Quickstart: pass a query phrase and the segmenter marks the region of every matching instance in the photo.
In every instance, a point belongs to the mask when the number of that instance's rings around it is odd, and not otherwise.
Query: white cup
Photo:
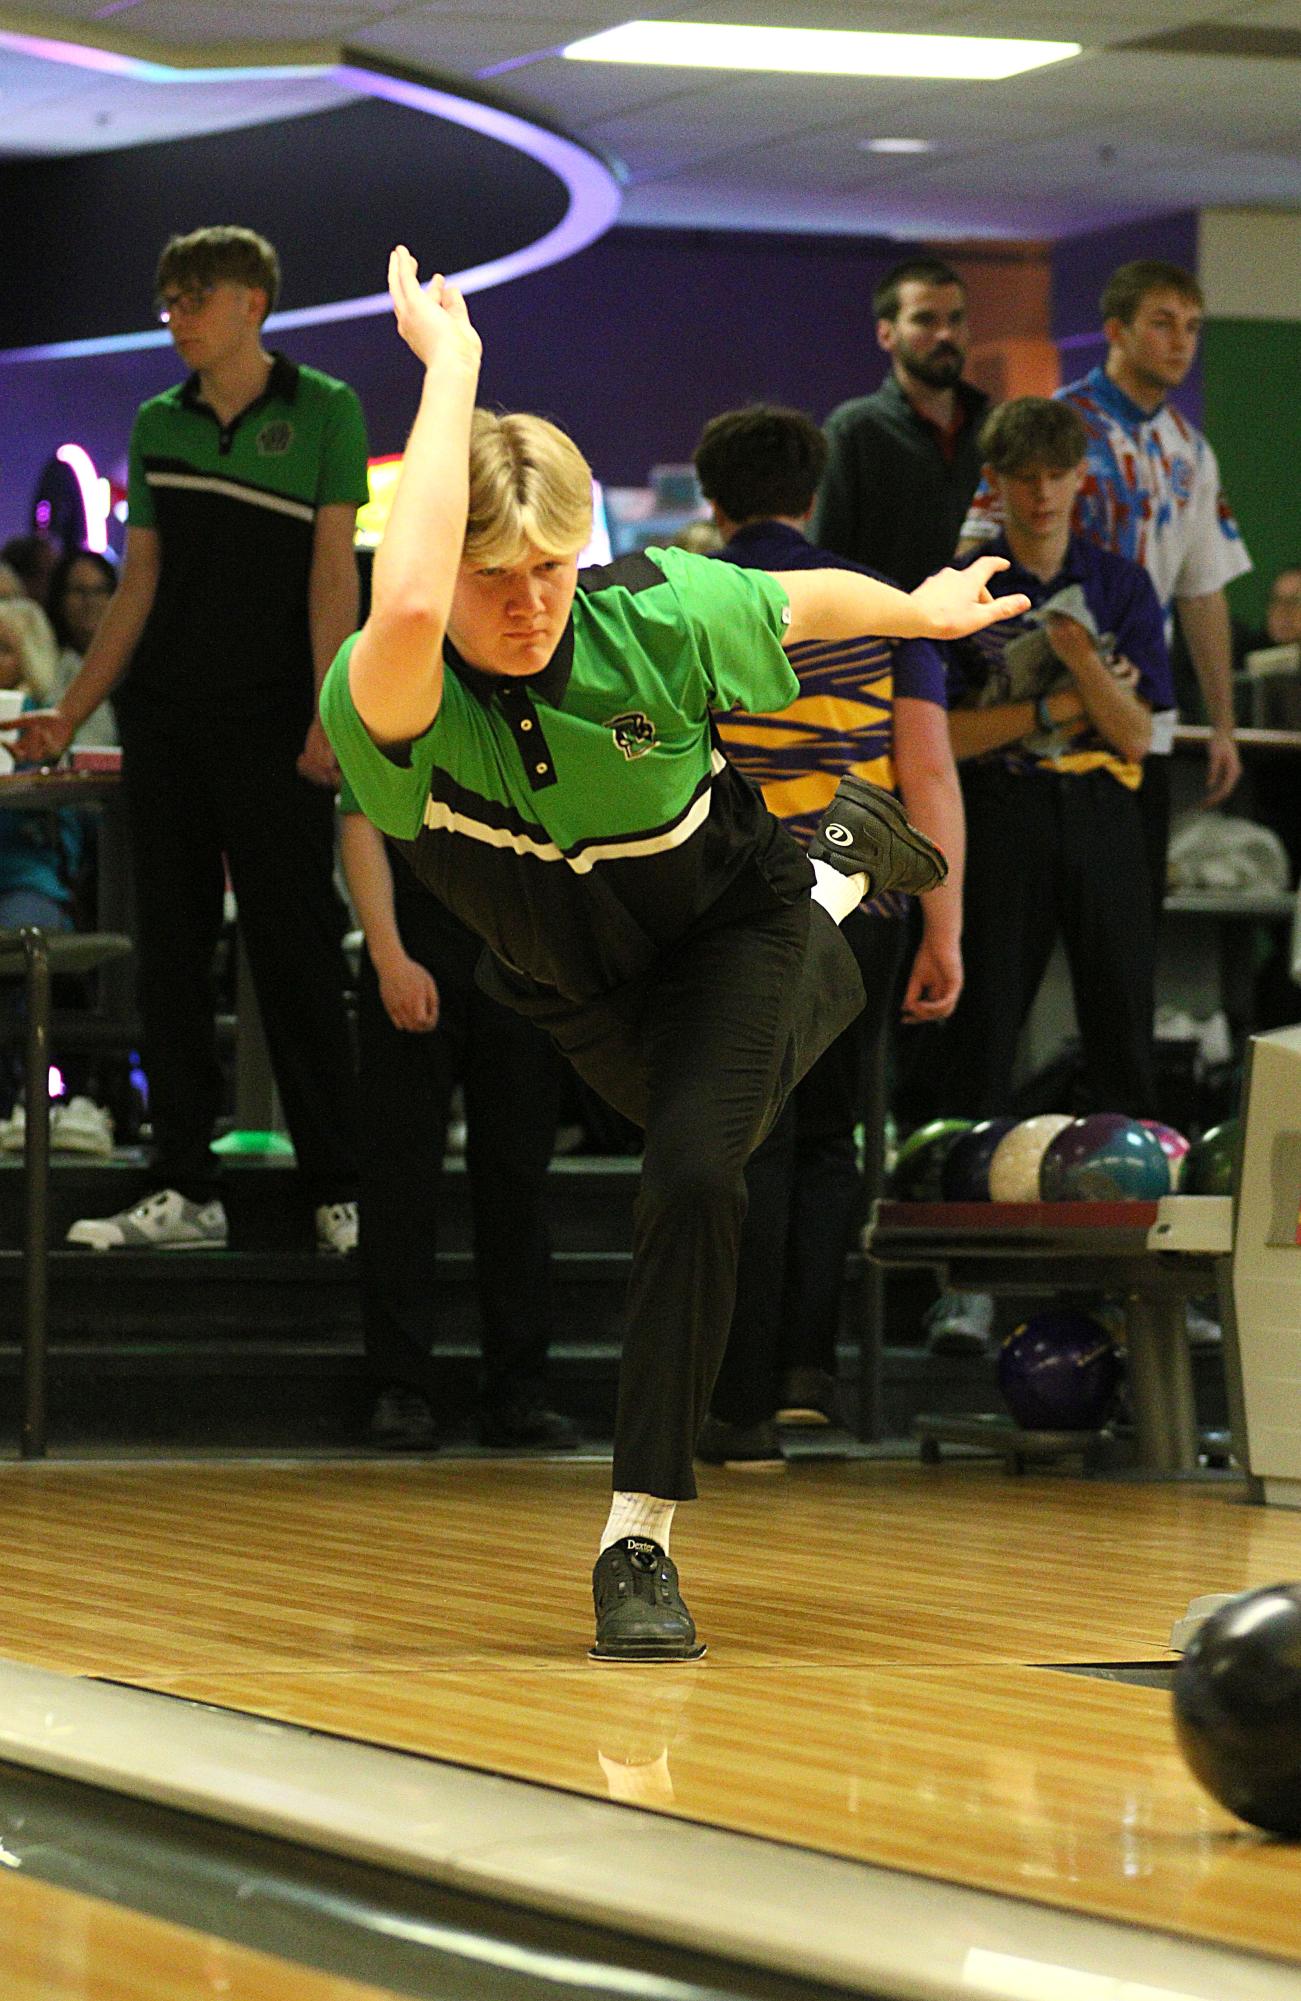
[[[22,712],[26,699],[25,690],[19,689],[0,689],[0,732],[5,724],[14,721]],[[0,774],[11,773],[15,767],[13,755],[7,743],[0,736]]]

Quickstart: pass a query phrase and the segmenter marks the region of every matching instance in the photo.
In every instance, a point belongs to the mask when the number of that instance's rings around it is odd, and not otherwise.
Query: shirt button
[[[545,762],[540,762],[535,765],[536,774],[545,774],[549,768]]]
[[[520,727],[522,731],[530,731],[533,726],[531,719],[525,718],[521,720]]]

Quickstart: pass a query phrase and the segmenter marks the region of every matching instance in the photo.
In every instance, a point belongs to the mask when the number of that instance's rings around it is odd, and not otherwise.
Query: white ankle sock
[[[658,1543],[667,1556],[676,1502],[645,1494],[615,1491],[613,1495],[611,1509],[600,1543],[600,1552],[627,1536],[639,1536]]]
[[[869,878],[865,872],[847,875],[820,859],[810,859],[816,878],[812,893],[812,899],[826,909],[836,923],[840,924],[854,910],[869,891]]]

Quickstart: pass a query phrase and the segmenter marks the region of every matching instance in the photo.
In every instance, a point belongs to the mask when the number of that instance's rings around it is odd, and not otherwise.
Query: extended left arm
[[[1209,807],[1220,804],[1234,789],[1241,775],[1241,760],[1233,739],[1232,656],[1230,618],[1223,589],[1200,595],[1175,598],[1177,616],[1202,693],[1212,732],[1208,748],[1207,784],[1203,803]]]
[[[953,1013],[964,980],[961,952],[962,900],[965,853],[965,815],[944,709],[932,701],[897,696],[893,710],[893,755],[900,793],[910,820],[941,847],[950,864],[946,881],[922,899],[923,934],[910,972],[903,1003],[903,1016],[907,1021],[940,1020]]]
[[[987,587],[991,577],[1009,566],[1005,558],[979,558],[963,570],[941,569],[910,594],[860,573],[832,568],[778,573],[776,578],[789,600],[791,618],[782,642],[788,648],[807,641],[852,639],[868,633],[891,637],[945,640],[963,637],[1029,609],[1029,599],[1019,593],[992,599]]]
[[[317,509],[308,588],[308,605],[315,694],[317,698],[330,665],[343,641],[357,628],[360,596],[359,579],[353,541],[357,508],[351,503],[330,503]],[[321,786],[333,788],[339,783],[338,764],[318,716],[314,714],[297,766],[300,775]]]

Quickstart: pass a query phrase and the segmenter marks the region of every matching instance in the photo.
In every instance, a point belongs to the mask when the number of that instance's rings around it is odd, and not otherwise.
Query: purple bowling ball
[[[1095,1113],[1075,1120],[1053,1139],[1045,1151],[1040,1170],[1041,1196],[1048,1201],[1152,1201],[1171,1192],[1170,1165],[1157,1137],[1137,1122],[1115,1113]]]
[[[1101,1427],[1109,1416],[1121,1375],[1120,1355],[1105,1327],[1090,1315],[1071,1309],[1047,1309],[1032,1316],[1002,1342],[997,1363],[998,1382],[1011,1415],[1023,1429],[1041,1431],[1093,1431]]]
[[[1007,1116],[979,1122],[956,1140],[946,1155],[941,1172],[941,1187],[944,1200],[951,1202],[986,1202],[990,1200],[989,1172],[993,1154],[1004,1135],[1018,1122]]]

